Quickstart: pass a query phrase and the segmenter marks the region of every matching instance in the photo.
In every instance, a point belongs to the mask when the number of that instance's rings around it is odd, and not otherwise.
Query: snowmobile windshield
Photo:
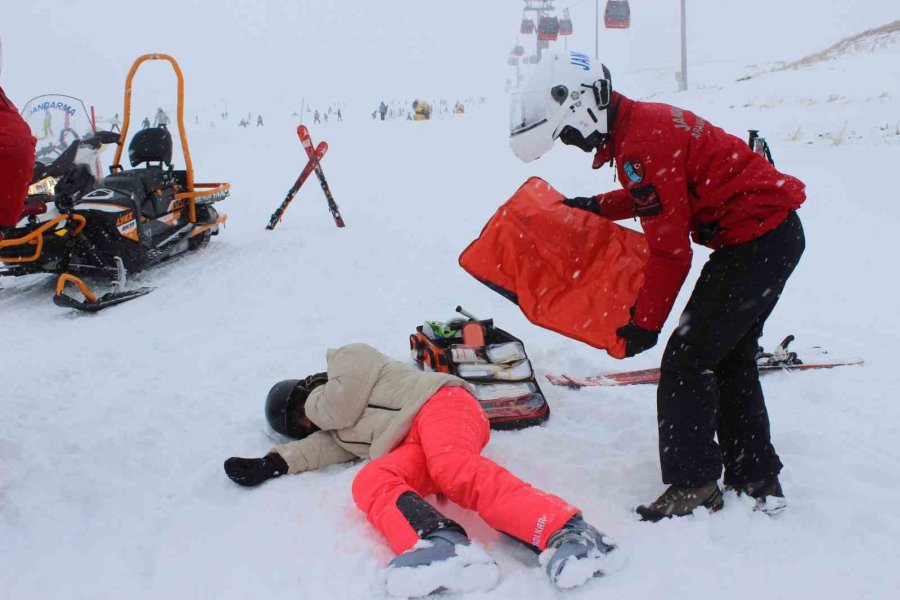
[[[44,164],[48,164],[58,157],[75,141],[91,135],[94,129],[89,113],[80,99],[69,96],[55,94],[36,97],[28,102],[22,109],[22,115],[37,141],[36,148],[36,159]]]

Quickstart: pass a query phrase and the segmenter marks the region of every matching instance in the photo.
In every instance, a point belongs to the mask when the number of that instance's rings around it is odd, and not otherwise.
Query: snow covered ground
[[[348,227],[336,230],[315,181],[306,185],[275,232],[263,227],[304,163],[293,118],[267,115],[265,128],[192,128],[190,142],[199,181],[230,180],[234,195],[220,205],[229,215],[228,227],[204,251],[134,277],[131,284],[157,287],[151,295],[96,315],[73,314],[51,305],[52,280],[39,277],[1,282],[0,325],[4,333],[0,434],[0,596],[5,600],[127,598],[380,598],[376,575],[392,555],[350,499],[350,484],[360,464],[337,466],[243,490],[221,471],[225,457],[263,455],[276,441],[266,429],[261,402],[273,381],[322,370],[325,348],[363,340],[404,361],[408,335],[422,320],[448,317],[457,303],[521,336],[539,372],[581,373],[656,366],[661,347],[624,362],[529,324],[516,308],[459,270],[455,259],[495,210],[529,175],[540,175],[571,196],[614,189],[611,170],[591,171],[589,156],[561,147],[532,165],[521,165],[506,146],[506,105],[494,96],[465,116],[422,123],[373,121],[362,107],[345,112],[345,122],[311,128],[314,137],[332,146],[323,164]],[[734,81],[749,72],[741,62],[704,63],[692,70],[692,92],[671,94],[671,74],[633,73],[614,80],[626,95],[682,105],[742,137],[748,128],[758,128],[771,141],[777,166],[807,182],[809,198],[800,213],[807,231],[808,249],[766,331],[766,347],[793,332],[798,348],[823,345],[838,355],[865,357],[865,367],[767,377],[764,383],[790,509],[773,521],[730,494],[723,511],[653,525],[637,522],[630,509],[661,491],[656,450],[655,387],[571,391],[544,385],[554,415],[544,427],[494,435],[486,454],[526,479],[581,506],[590,521],[617,539],[630,561],[621,572],[568,593],[555,592],[528,551],[499,536],[470,514],[445,506],[499,561],[503,577],[496,591],[468,598],[674,598],[726,595],[731,598],[894,598],[899,585],[900,521],[894,500],[900,487],[898,291],[894,236],[900,227],[895,174],[900,161],[900,42],[896,43],[805,67]],[[680,310],[691,287],[688,281],[675,309]],[[699,249],[692,281],[706,253]]]

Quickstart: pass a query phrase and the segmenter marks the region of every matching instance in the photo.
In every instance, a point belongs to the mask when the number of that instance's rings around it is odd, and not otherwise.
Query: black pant
[[[667,344],[662,361],[657,401],[660,458],[663,483],[694,487],[719,479],[724,462],[726,486],[764,480],[781,472],[782,464],[770,440],[769,421],[755,360],[764,325],[805,248],[803,228],[796,212],[791,212],[781,225],[756,240],[714,251],[704,267],[678,326]]]

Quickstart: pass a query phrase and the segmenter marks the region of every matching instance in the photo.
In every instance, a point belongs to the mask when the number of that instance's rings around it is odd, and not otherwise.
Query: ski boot
[[[476,543],[471,542],[462,530],[455,528],[440,528],[427,535],[412,548],[391,560],[386,571],[386,590],[390,597],[417,598],[441,592],[466,593],[477,591],[488,591],[497,585],[499,578],[499,568],[493,559]]]
[[[608,574],[618,569],[621,565],[621,553],[616,551],[617,545],[613,540],[585,522],[579,514],[569,519],[563,527],[549,538],[546,550],[539,555],[539,562],[545,569],[550,579],[558,588],[565,589],[581,585],[593,577]]]
[[[756,499],[756,504],[753,510],[772,516],[776,515],[786,509],[787,505],[778,477],[776,476],[771,478],[749,483],[736,485],[733,489],[740,495],[746,495]]]
[[[716,481],[712,481],[699,487],[684,487],[672,485],[656,500],[648,505],[637,506],[636,511],[643,521],[655,522],[675,516],[685,516],[691,514],[694,509],[702,506],[713,512],[720,510],[723,506],[723,497]]]

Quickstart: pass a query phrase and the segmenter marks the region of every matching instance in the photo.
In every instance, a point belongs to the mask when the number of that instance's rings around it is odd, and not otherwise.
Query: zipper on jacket
[[[347,444],[354,444],[371,446],[371,443],[358,441],[352,441],[344,440],[344,439],[340,437],[340,435],[335,434],[335,435],[340,442]]]
[[[397,412],[401,410],[401,408],[393,408],[375,404],[368,404],[368,407],[372,408]]]

